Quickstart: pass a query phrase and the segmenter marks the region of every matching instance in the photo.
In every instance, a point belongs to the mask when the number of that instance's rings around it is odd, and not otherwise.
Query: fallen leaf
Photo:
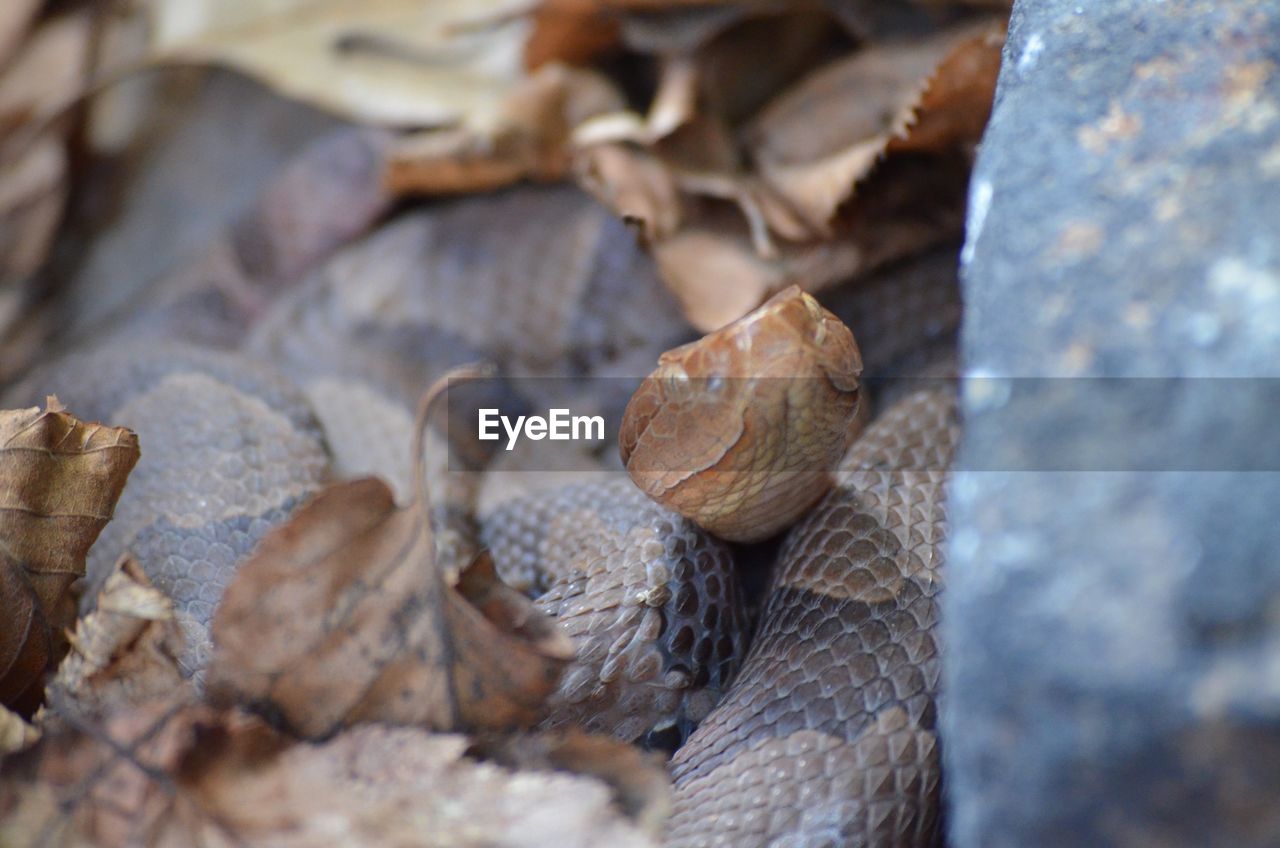
[[[257,718],[163,698],[112,713],[99,723],[62,727],[48,734],[33,748],[6,760],[0,787],[0,843],[17,848],[38,845],[237,845],[310,846],[333,843],[372,846],[486,846],[587,848],[598,845],[638,848],[657,846],[651,834],[661,823],[649,804],[633,815],[619,808],[634,797],[587,774],[520,771],[467,757],[467,738],[377,725],[354,728],[322,744],[289,741]],[[641,783],[666,778],[648,765]]]
[[[444,566],[455,557],[438,554],[428,518],[434,509],[427,496],[423,463],[419,463],[413,505],[397,509],[391,489],[379,479],[367,479],[335,485],[319,494],[265,540],[241,566],[218,607],[212,629],[215,649],[207,680],[211,699],[263,708],[305,737],[324,737],[361,721],[420,726],[441,730],[464,728],[502,729],[533,724],[573,653],[570,639],[523,596],[500,583],[486,557],[477,559],[460,571]],[[431,401],[462,369],[439,380],[423,401],[412,457],[423,457]]]
[[[818,232],[827,228],[841,205],[845,203],[886,153],[896,150],[939,151],[964,141],[977,142],[989,111],[1002,42],[1002,29],[988,20],[907,43],[875,45],[821,68],[766,107],[744,134],[755,155],[762,175]]]
[[[268,4],[251,0],[152,0],[153,56],[156,62],[207,62],[231,67],[261,80],[282,93],[362,122],[409,127],[466,125],[483,128],[495,127],[504,98],[523,73],[523,52],[529,29],[528,0],[333,0],[279,0]]]
[[[912,120],[906,131],[890,140],[887,151],[891,154],[903,151],[934,152],[953,147],[976,145],[980,139],[990,114],[1005,37],[1005,24],[989,23],[975,27],[968,36],[958,41],[933,72],[920,95]]]
[[[49,701],[59,713],[71,710],[84,715],[103,715],[112,709],[142,702],[178,691],[189,685],[178,669],[183,643],[171,600],[152,585],[139,565],[129,556],[118,562],[98,595],[93,611],[78,621],[70,640],[71,648],[49,684]]]
[[[623,144],[601,144],[586,149],[577,159],[577,178],[581,185],[625,221],[638,227],[645,241],[651,243],[660,241],[674,234],[681,224],[682,213],[677,182],[672,170],[648,153]]]
[[[669,127],[639,116],[602,115],[575,131],[577,181],[613,211],[638,227],[664,279],[695,328],[710,332],[738,318],[791,284],[813,293],[955,236],[962,224],[967,158],[982,131],[993,92],[1004,29],[985,19],[918,39],[870,46],[820,68],[779,95],[737,132],[725,118],[744,109],[733,105],[708,106],[701,95],[695,112],[686,79]],[[657,27],[627,19],[624,34],[656,51],[672,50],[699,80],[711,73],[715,46],[723,77],[736,77],[734,43],[756,44],[774,18],[734,15],[722,8],[698,12],[706,32],[678,46]],[[807,23],[811,40],[821,29],[819,18],[796,13],[781,20]]]
[[[740,212],[721,204],[688,214],[689,224],[670,237],[653,243],[652,251],[664,281],[679,301],[687,320],[700,331],[709,332],[733,322],[791,284],[813,294],[843,281],[875,271],[886,264],[955,237],[963,227],[967,162],[953,157],[903,157],[880,167],[834,223],[830,237],[796,241],[773,240],[774,255],[763,256]]]
[[[319,495],[265,541],[237,573],[214,618],[215,653],[207,684],[212,697],[266,707],[305,737],[322,737],[362,720],[433,727],[504,727],[532,723],[572,652],[566,637],[521,597],[492,586],[491,567],[462,573],[455,587],[433,566],[432,543],[417,508],[396,509],[390,490],[380,480],[368,479],[337,485]]]
[[[81,422],[63,410],[56,398],[50,397],[45,411],[35,408],[0,412],[0,574],[0,701],[26,714],[33,710],[42,692],[43,672],[66,653],[64,630],[74,620],[75,600],[70,591],[73,582],[84,575],[86,553],[111,517],[128,475],[140,456],[137,438],[130,430]],[[35,660],[43,654],[43,666]]]
[[[530,77],[519,82],[501,104],[496,127],[488,131],[464,127],[424,132],[401,139],[387,159],[385,183],[394,194],[435,194],[492,190],[521,180],[554,181],[565,175],[571,162],[570,136],[575,127],[597,114],[617,111],[623,104],[622,96],[606,78],[593,72],[555,64],[543,66]]]
[[[228,722],[209,709],[180,698],[160,698],[114,712],[97,722],[74,720],[50,729],[34,747],[6,759],[0,786],[0,843],[13,846],[60,845],[101,845],[106,846],[199,844],[215,833],[226,841],[228,834],[200,808],[200,803],[176,778],[201,737],[222,728]]]

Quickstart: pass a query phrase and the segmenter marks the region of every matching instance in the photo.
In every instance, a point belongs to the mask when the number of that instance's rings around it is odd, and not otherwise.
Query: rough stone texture
[[[956,848],[1103,845],[1275,845],[1280,837],[1280,525],[1280,474],[1144,470],[1130,466],[1113,471],[959,471],[953,485],[950,589],[943,610],[945,662],[943,720],[951,839]],[[1034,0],[1015,7],[995,109],[972,182],[968,241],[965,248],[963,354],[968,374],[1071,377],[1276,377],[1280,372],[1280,63],[1280,3]],[[1005,404],[1003,394],[969,387],[960,468],[998,469],[1009,456],[1044,458],[1046,446],[1125,438],[1128,423],[1156,421],[1187,442],[1217,439],[1226,467],[1247,468],[1275,450],[1274,410],[1218,393],[1207,403],[1193,380],[1157,398],[1118,392],[1066,418],[1060,402]],[[1146,449],[1142,467],[1186,468],[1172,450]],[[1230,440],[1220,439],[1224,420],[1236,425]]]

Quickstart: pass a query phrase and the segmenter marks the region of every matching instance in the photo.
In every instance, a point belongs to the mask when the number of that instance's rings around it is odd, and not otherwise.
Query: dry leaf
[[[523,53],[530,23],[521,13],[529,7],[528,0],[288,0],[264,3],[253,0],[151,0],[154,28],[153,58],[160,62],[206,62],[228,66],[255,77],[288,96],[298,98],[361,122],[410,127],[465,125],[486,129],[496,125],[506,93],[523,74]]]
[[[219,829],[188,791],[178,785],[176,776],[193,756],[197,740],[229,724],[209,709],[178,698],[163,698],[111,713],[99,723],[74,722],[51,728],[33,748],[7,759],[0,787],[0,843],[7,845],[99,845],[106,846],[199,844]]]
[[[976,144],[980,139],[989,117],[1001,60],[1005,31],[1004,23],[989,23],[975,27],[968,36],[959,40],[933,72],[919,98],[912,121],[906,132],[890,140],[888,150],[890,154],[903,151],[934,152],[953,147]]]
[[[1002,42],[999,28],[988,22],[939,33],[914,43],[876,45],[824,67],[771,103],[746,132],[746,140],[755,153],[762,175],[816,231],[826,230],[837,211],[889,150],[939,151],[963,141],[976,143],[989,111]]]
[[[466,759],[466,738],[377,725],[352,729],[323,744],[292,743],[254,718],[178,701],[156,700],[114,713],[98,724],[62,728],[41,740],[35,748],[7,760],[0,784],[0,844],[17,848],[36,845],[239,845],[308,846],[338,844],[393,848],[465,845],[580,848],[601,845],[636,848],[657,845],[649,835],[655,819],[648,806],[637,815],[643,827],[617,807],[635,794],[622,795],[588,774],[514,772],[503,766]]]
[[[571,155],[569,140],[574,128],[595,115],[619,110],[624,102],[622,96],[606,78],[593,72],[554,64],[545,66],[516,85],[501,105],[499,123],[491,132],[466,127],[425,132],[402,139],[387,159],[385,182],[392,193],[454,193],[490,190],[522,180],[551,181],[560,179],[569,167]]]
[[[334,486],[319,495],[267,539],[237,573],[214,618],[215,656],[209,672],[209,691],[220,697],[265,707],[305,736],[320,737],[362,721],[425,725],[439,730],[460,727],[505,727],[532,723],[572,652],[567,637],[526,599],[496,583],[491,567],[481,563],[451,580],[437,568],[419,505],[397,510],[389,488],[379,480],[368,479]]]
[[[652,243],[667,238],[679,229],[682,214],[678,189],[674,172],[653,156],[643,151],[622,144],[602,144],[585,149],[577,159],[577,178],[583,186],[625,221],[638,226],[645,241]]]
[[[110,518],[130,471],[140,457],[137,437],[129,430],[82,422],[65,412],[52,396],[43,412],[38,408],[0,412],[0,574],[0,701],[23,712],[33,709],[40,696],[43,670],[66,651],[62,631],[74,621],[75,601],[70,592],[73,582],[84,575],[86,553]],[[32,648],[45,655],[44,666],[35,665]]]
[[[119,561],[98,595],[93,611],[79,621],[70,639],[71,649],[49,684],[49,701],[59,713],[74,710],[77,714],[102,715],[113,709],[170,694],[189,685],[179,670],[178,659],[182,653],[183,641],[170,598],[153,587],[138,563],[128,556]]]
[[[659,837],[671,808],[671,784],[659,753],[642,751],[633,745],[609,737],[587,734],[574,728],[566,731],[514,735],[479,740],[471,749],[485,758],[522,771],[561,771],[597,777],[611,788],[616,805],[646,832]]]
[[[869,273],[888,263],[953,238],[963,227],[967,161],[943,157],[901,157],[882,166],[863,187],[858,198],[840,213],[831,238],[776,242],[776,255],[764,257],[742,221],[742,215],[722,204],[717,208],[704,207],[688,217],[691,223],[671,237],[653,244],[653,253],[665,283],[677,297],[688,321],[704,333],[715,330],[746,314],[774,294],[793,284],[812,294],[854,276]]]
[[[709,332],[738,318],[791,284],[813,293],[954,236],[962,224],[966,163],[955,156],[976,143],[990,106],[1003,28],[986,21],[938,33],[924,40],[865,48],[816,72],[773,101],[734,138],[720,112],[732,113],[737,106],[702,107],[692,116],[689,97],[673,98],[678,126],[656,133],[653,120],[606,114],[577,129],[577,180],[613,211],[639,227],[665,280],[695,328]],[[770,19],[743,18],[709,8],[701,13],[708,32],[679,49],[717,48],[723,67],[733,67],[735,39],[753,45]],[[655,49],[673,36],[637,27],[628,19],[628,36],[645,35]],[[684,60],[701,68],[693,76],[706,77],[715,63],[707,55]],[[795,14],[785,19],[816,25],[817,17]]]

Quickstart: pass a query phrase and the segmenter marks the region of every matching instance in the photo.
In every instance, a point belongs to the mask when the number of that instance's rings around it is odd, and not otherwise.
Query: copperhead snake
[[[481,530],[501,574],[563,622],[579,656],[563,677],[548,724],[573,723],[631,740],[680,743],[670,766],[677,791],[669,845],[930,845],[938,833],[940,770],[934,723],[939,653],[933,634],[945,531],[944,474],[957,433],[954,405],[945,390],[908,392],[876,413],[840,462],[837,485],[785,535],[752,629],[750,600],[735,563],[745,552],[645,496],[620,470],[615,448],[591,457],[612,479],[560,485],[524,495],[515,487],[482,497]],[[144,451],[112,522],[90,554],[87,599],[123,550],[133,551],[156,584],[174,597],[189,644],[183,671],[198,676],[209,656],[208,625],[221,592],[252,547],[328,480],[375,472],[406,493],[413,402],[430,380],[450,365],[482,354],[524,375],[572,374],[568,396],[619,416],[628,398],[610,375],[647,373],[663,351],[695,337],[625,227],[571,188],[527,188],[406,212],[347,249],[317,256],[295,285],[238,314],[231,333],[191,334],[181,312],[160,309],[150,325],[133,320],[32,374],[5,395],[6,406],[25,406],[53,392],[78,416],[133,427]],[[911,269],[887,272],[825,299],[854,325],[867,377],[890,373],[913,353],[946,344],[959,312],[950,247]],[[181,304],[226,300],[225,286],[204,297],[189,279]]]

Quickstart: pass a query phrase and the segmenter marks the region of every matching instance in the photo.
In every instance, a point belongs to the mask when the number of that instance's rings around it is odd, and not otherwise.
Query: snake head
[[[765,539],[792,523],[828,491],[832,471],[852,442],[860,399],[861,356],[851,331],[813,298],[793,285],[744,317],[694,342],[669,350],[631,398],[624,414],[619,438],[622,458],[634,482],[650,497],[722,537],[736,542]]]

